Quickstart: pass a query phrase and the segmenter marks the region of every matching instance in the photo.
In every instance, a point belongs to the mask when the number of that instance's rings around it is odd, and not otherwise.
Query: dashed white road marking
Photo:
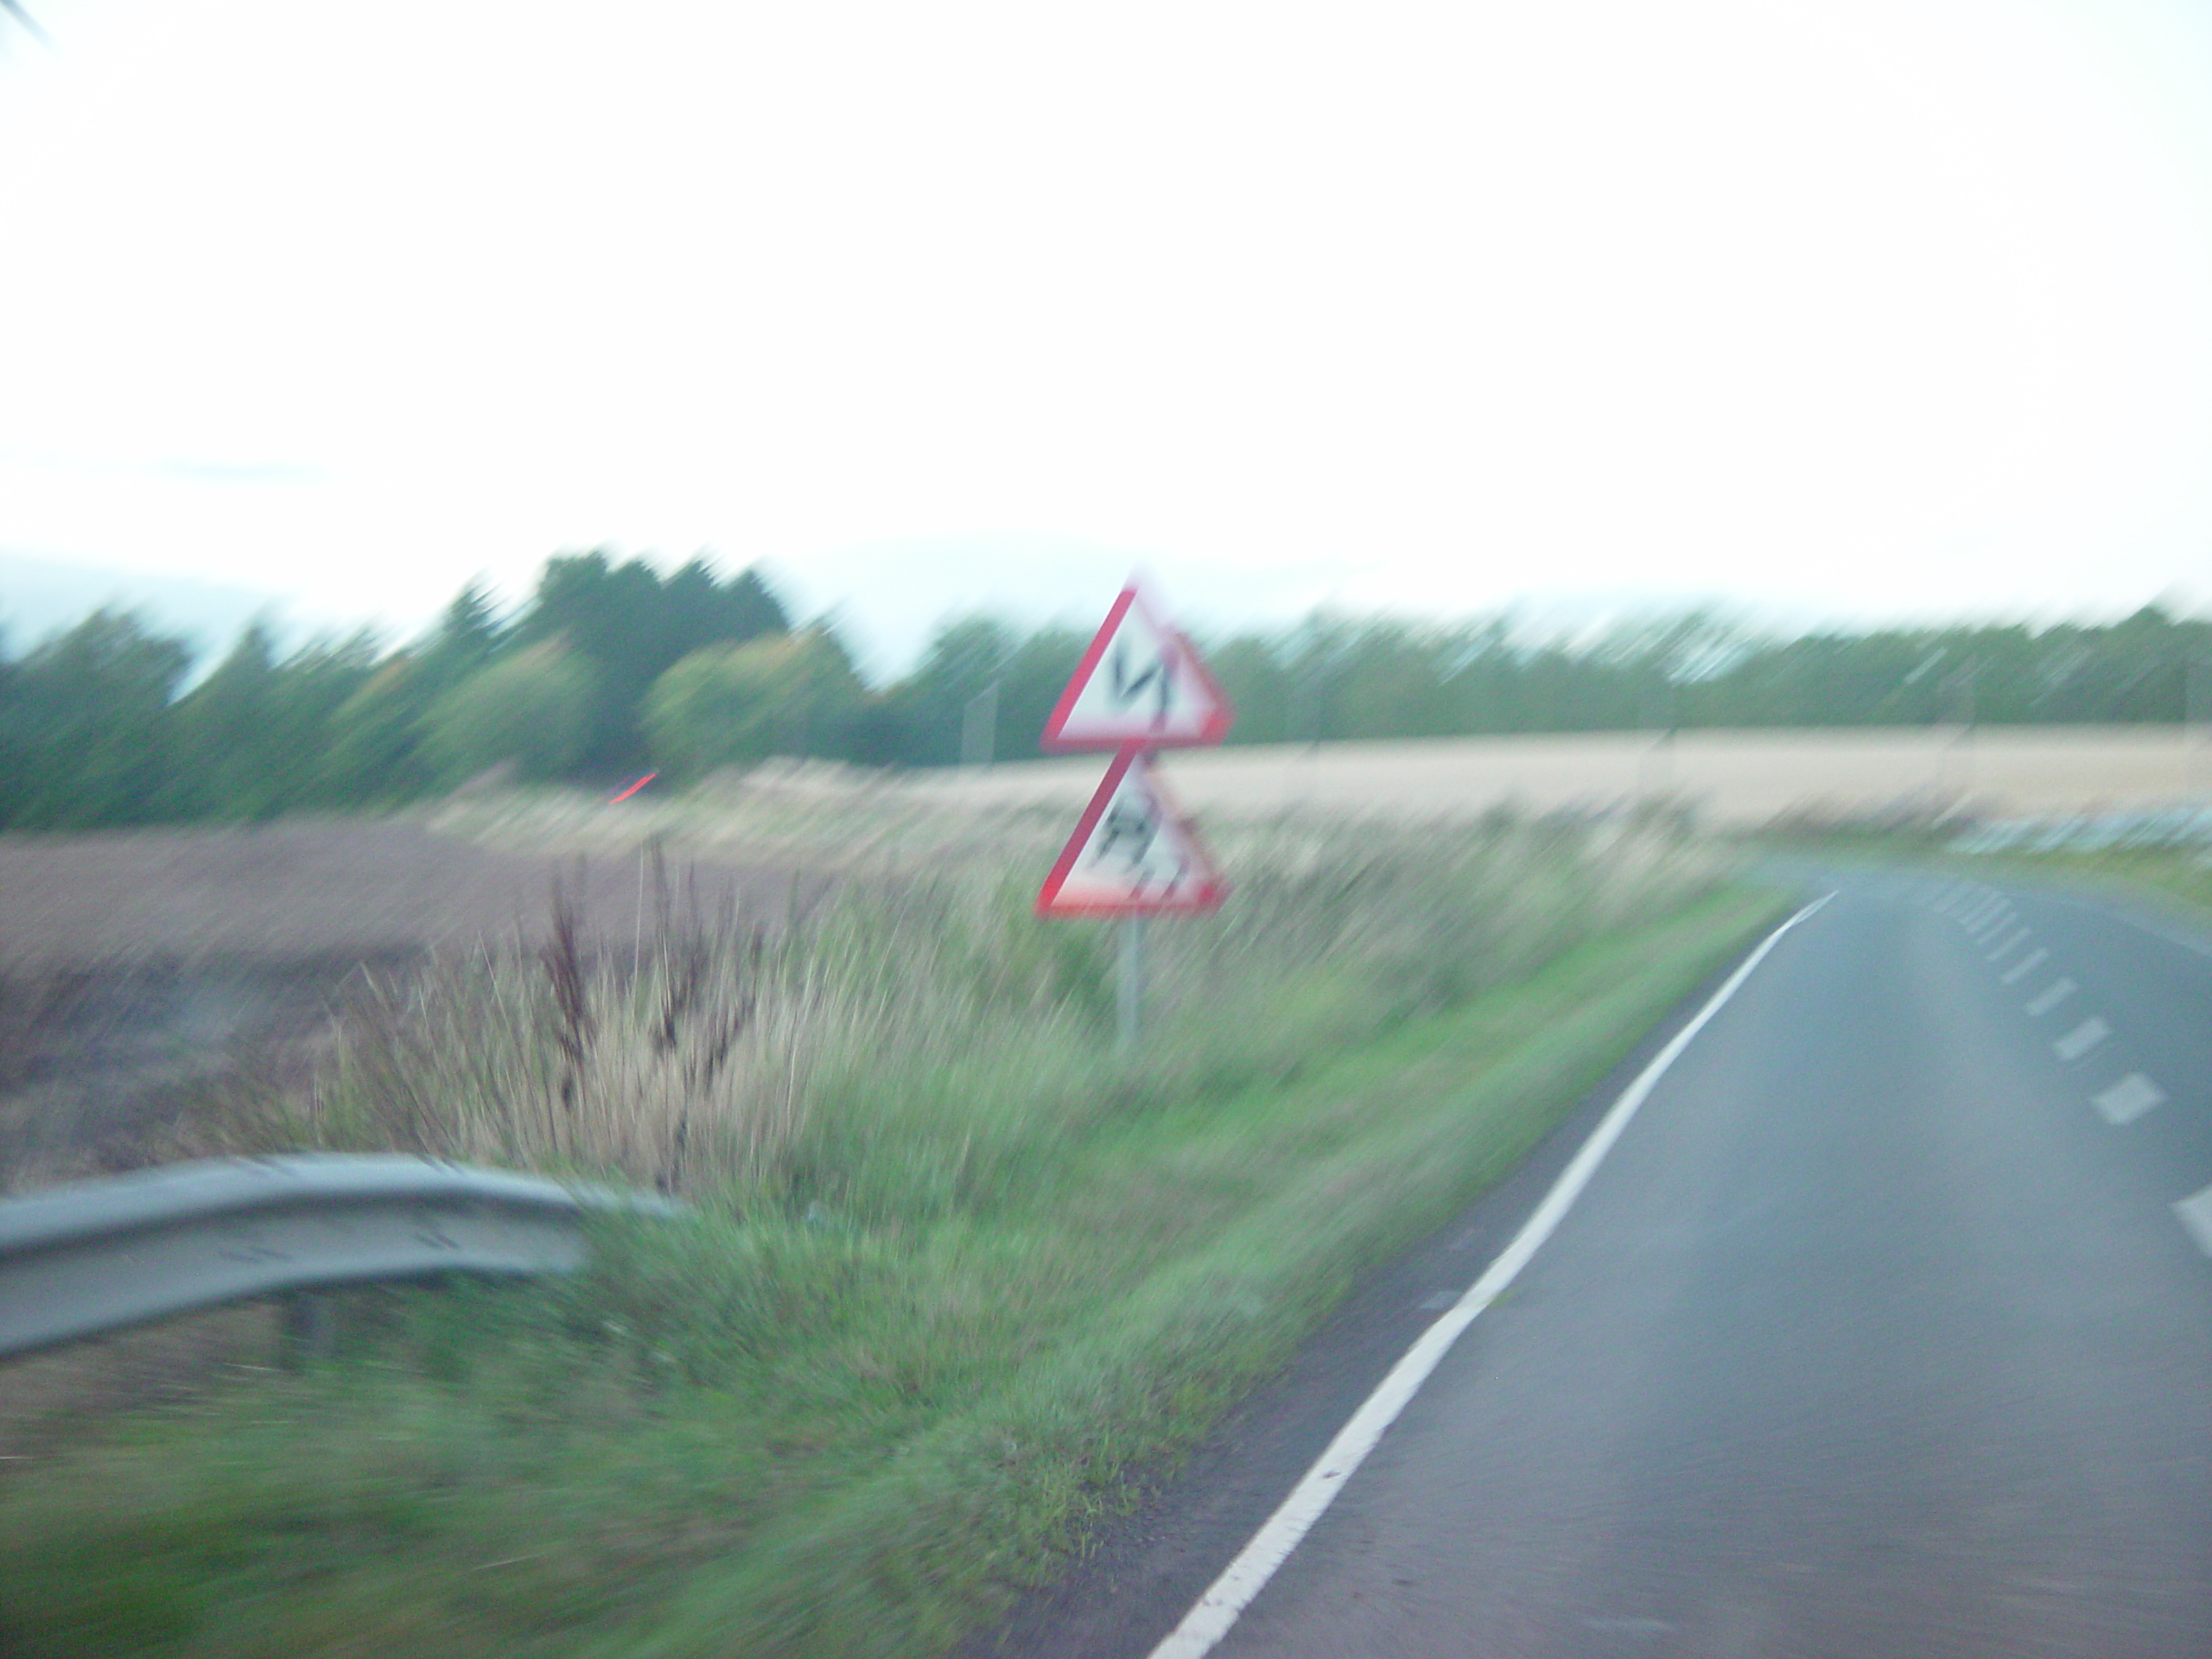
[[[2029,930],[2021,928],[2012,935],[1988,954],[1986,959],[1993,963],[1999,962],[2029,938]]]
[[[2122,1128],[2164,1102],[2167,1096],[2157,1084],[2140,1073],[2130,1073],[2092,1099],[2092,1103],[2108,1124]]]
[[[2212,1185],[2190,1197],[2177,1203],[2172,1206],[2182,1224],[2204,1254],[2212,1257]]]
[[[2111,1028],[2101,1017],[2091,1016],[2052,1045],[2060,1059],[2070,1062],[2080,1058],[2099,1046],[2110,1035]]]
[[[1675,1060],[1736,993],[1785,934],[1836,896],[1832,892],[1783,923],[1740,964],[1702,1008],[1666,1044],[1611,1107],[1511,1242],[1452,1308],[1430,1325],[1338,1433],[1316,1462],[1171,1632],[1152,1649],[1150,1659],[1202,1659],[1231,1629],[1241,1613],[1292,1554],[1465,1330],[1506,1289],[1556,1229],[1615,1142]]]
[[[2029,956],[2021,960],[2002,976],[2002,983],[2009,986],[2018,982],[2049,959],[2049,949],[2039,947]]]
[[[2078,988],[2070,978],[2062,977],[2054,982],[2043,993],[2025,1006],[2025,1013],[2038,1018],[2050,1012]]]

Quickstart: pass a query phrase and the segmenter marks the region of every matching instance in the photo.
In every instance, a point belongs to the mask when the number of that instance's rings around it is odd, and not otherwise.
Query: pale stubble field
[[[2212,788],[2212,754],[2201,731],[2171,726],[2042,728],[1926,728],[1685,731],[1668,739],[1653,733],[1596,733],[1240,747],[1179,753],[1163,764],[1183,804],[1198,814],[1245,817],[1296,809],[1434,818],[1478,813],[1507,804],[1534,812],[1598,807],[1661,793],[1694,807],[1707,828],[1754,830],[1783,815],[1808,811],[1853,814],[1955,801],[1994,815],[2056,813],[2163,802]],[[1098,762],[1075,757],[923,774],[907,786],[920,798],[992,805],[1080,804],[1096,783]]]

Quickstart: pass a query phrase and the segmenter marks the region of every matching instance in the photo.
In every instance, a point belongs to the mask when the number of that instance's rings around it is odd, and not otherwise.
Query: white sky
[[[2200,0],[1829,0],[1829,3],[1164,4],[477,4],[466,0],[26,0],[51,49],[0,16],[0,550],[282,592],[308,617],[419,621],[480,570],[518,594],[549,551],[596,544],[769,563],[804,610],[833,607],[879,662],[902,658],[944,612],[980,605],[1089,618],[1138,561],[1202,617],[1273,620],[1319,603],[1432,613],[1710,598],[1792,620],[2120,613],[2156,597],[2212,600],[2212,14]]]

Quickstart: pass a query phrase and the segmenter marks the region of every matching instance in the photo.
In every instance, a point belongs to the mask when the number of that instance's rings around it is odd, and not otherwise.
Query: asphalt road
[[[2100,901],[1872,874],[1844,879],[1834,900],[1784,938],[1674,1065],[1513,1288],[1474,1322],[1213,1652],[1224,1656],[1480,1656],[1483,1659],[1897,1656],[2212,1656],[2212,944]],[[1189,1605],[1187,1565],[1175,1590],[1058,1648],[1046,1630],[1034,1651],[1147,1651]],[[1198,1542],[1148,1540],[1147,1556],[1231,1556],[1218,1520]],[[1071,1631],[1101,1626],[1070,1607]]]

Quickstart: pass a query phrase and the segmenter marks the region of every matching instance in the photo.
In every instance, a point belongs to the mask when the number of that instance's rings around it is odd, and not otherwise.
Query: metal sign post
[[[1001,682],[995,677],[984,689],[969,700],[964,709],[961,740],[961,764],[964,766],[989,766],[995,760],[995,740]]]
[[[1117,1005],[1117,1052],[1126,1057],[1134,1051],[1140,1035],[1143,1015],[1145,953],[1147,916],[1140,912],[1123,914],[1119,924],[1119,967]]]
[[[2183,740],[2184,748],[2183,786],[2185,791],[2201,787],[2205,781],[2202,774],[2206,753],[2208,715],[2212,712],[2212,666],[2202,657],[2192,657],[2185,663],[2183,696]]]

